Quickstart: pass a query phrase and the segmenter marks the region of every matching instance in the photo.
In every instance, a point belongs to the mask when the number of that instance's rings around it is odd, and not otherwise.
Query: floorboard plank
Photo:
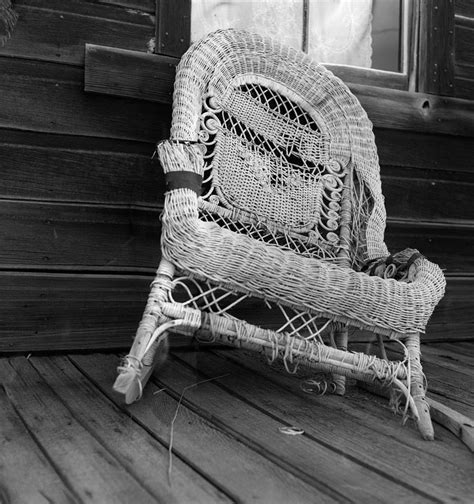
[[[230,502],[229,499],[203,478],[177,458],[174,463],[175,479],[172,487],[166,479],[159,476],[166,473],[168,465],[168,450],[109,400],[64,356],[54,357],[33,357],[29,359],[32,364],[67,407],[77,421],[86,427],[88,431],[104,445],[120,462],[159,502],[174,503],[213,503]]]
[[[433,348],[438,348],[447,349],[451,351],[457,355],[459,359],[472,365],[472,363],[474,356],[474,341],[465,341],[463,342],[444,342],[433,345],[432,344]]]
[[[57,473],[33,438],[23,424],[10,401],[5,386],[0,386],[0,427],[1,431],[0,440],[0,466],[1,470],[0,481],[0,503],[33,503],[44,504],[53,502],[58,503],[74,503],[78,502]]]
[[[34,433],[37,441],[54,465],[56,470],[61,472],[62,479],[66,481],[78,499],[84,503],[91,504],[119,503],[128,504],[135,502],[155,504],[156,501],[120,464],[87,430],[74,419],[70,412],[42,379],[26,358],[17,357],[3,362],[0,371],[0,377],[6,382],[5,387],[12,403],[29,430]]]
[[[244,369],[208,352],[191,353],[191,352],[178,353],[178,360],[186,363],[201,372],[206,376],[229,374],[225,378],[218,380],[218,384],[254,407],[262,409],[268,414],[304,429],[305,433],[316,441],[323,444],[371,468],[375,472],[396,480],[417,492],[428,494],[430,498],[445,501],[463,499],[474,490],[474,486],[470,472],[461,470],[459,466],[409,447],[395,439],[383,436],[374,437],[372,429],[327,408],[312,408],[305,399],[288,393],[265,378],[255,380],[255,376]],[[338,425],[337,430],[333,429],[333,425]]]
[[[224,432],[211,421],[206,420],[192,411],[183,402],[180,406],[174,425],[173,453],[201,471],[207,478],[240,502],[305,503],[309,502],[328,503],[341,502],[341,500],[330,496],[280,468],[277,464],[273,463]],[[152,383],[148,384],[140,401],[128,407],[124,406],[111,389],[118,360],[116,356],[95,354],[91,355],[70,355],[73,362],[111,399],[122,407],[126,412],[164,444],[169,445],[170,427],[178,406],[178,400]],[[172,475],[173,481],[176,476],[173,469]],[[162,478],[168,477],[163,473]]]
[[[339,498],[364,502],[371,499],[378,502],[393,502],[393,495],[405,502],[434,502],[429,498],[406,487],[390,478],[386,478],[335,450],[307,436],[286,436],[278,431],[280,427],[292,425],[288,419],[277,418],[232,395],[214,383],[206,383],[187,392],[185,400],[188,405],[251,447],[289,471],[293,471],[310,484],[317,486],[326,485],[339,494]],[[179,395],[184,388],[207,377],[176,361],[155,376],[161,385]],[[332,469],[344,463],[344,477]],[[274,397],[273,401],[278,401],[280,397]]]
[[[304,398],[310,406],[318,411],[322,408],[329,408],[370,427],[374,433],[374,437],[381,435],[400,440],[407,446],[436,457],[442,460],[464,467],[472,462],[472,456],[458,440],[444,428],[436,428],[436,442],[428,443],[422,440],[413,425],[407,425],[402,429],[400,416],[395,417],[385,398],[380,398],[354,387],[342,398],[331,395],[320,396],[306,393],[301,389],[300,380],[261,360],[254,355],[243,351],[221,350],[214,352],[251,371],[255,374],[256,379],[266,378],[293,394]]]
[[[464,414],[474,419],[474,391],[472,386],[474,374],[471,367],[459,366],[456,361],[453,363],[440,357],[427,346],[423,344],[422,351],[422,358],[423,370],[426,376],[428,385],[428,392],[448,399],[451,404],[458,403],[462,409]],[[389,358],[394,359],[402,359],[404,354],[401,346],[389,343],[386,348]],[[361,350],[365,347],[360,344],[355,344],[352,348],[356,350]]]

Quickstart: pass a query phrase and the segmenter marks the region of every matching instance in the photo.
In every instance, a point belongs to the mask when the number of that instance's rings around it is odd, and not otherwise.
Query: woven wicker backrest
[[[342,82],[302,53],[262,37],[230,29],[215,32],[189,49],[178,67],[173,104],[172,140],[198,142],[204,153],[204,191],[200,201],[201,217],[260,240],[279,245],[302,254],[347,263],[347,257],[353,264],[374,256],[384,255],[383,234],[385,218],[378,168],[378,161],[370,123],[361,106]]]

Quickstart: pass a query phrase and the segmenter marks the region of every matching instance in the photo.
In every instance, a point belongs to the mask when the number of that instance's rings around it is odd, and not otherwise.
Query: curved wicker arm
[[[429,289],[431,299],[434,307],[444,295],[446,285],[446,281],[443,273],[439,266],[426,259],[417,249],[408,248],[393,255],[369,261],[363,266],[362,271],[371,276],[377,276],[386,279],[393,279],[413,284],[413,290],[415,295],[418,288]]]

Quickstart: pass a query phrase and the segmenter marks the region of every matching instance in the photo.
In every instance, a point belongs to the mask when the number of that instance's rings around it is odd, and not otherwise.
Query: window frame
[[[347,83],[367,85],[405,91],[430,93],[450,96],[454,95],[454,0],[402,0],[402,57],[403,71],[397,72],[345,65],[325,64],[327,68]],[[191,16],[191,0],[156,0],[156,44],[155,53],[180,58],[190,44]],[[305,8],[304,20],[306,23],[308,16]],[[308,44],[303,36],[303,47]],[[304,0],[304,5],[308,5],[309,0]]]

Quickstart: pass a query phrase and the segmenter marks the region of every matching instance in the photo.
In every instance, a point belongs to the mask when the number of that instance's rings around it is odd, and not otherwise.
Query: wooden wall
[[[12,39],[0,52],[0,213],[0,301],[3,309],[0,319],[0,352],[54,349],[120,347],[129,345],[142,312],[152,276],[159,259],[159,214],[163,200],[163,179],[158,164],[151,158],[156,140],[167,137],[170,117],[170,95],[176,59],[148,54],[155,41],[154,0],[105,0],[96,3],[85,0],[17,0],[14,5],[20,17]],[[359,85],[351,86],[374,122],[388,214],[387,241],[392,251],[414,246],[445,269],[448,280],[447,294],[434,315],[426,336],[428,340],[460,340],[474,338],[474,210],[471,202],[474,186],[474,171],[472,157],[474,130],[474,102]],[[85,43],[122,49],[107,52],[91,45],[85,66]],[[159,45],[169,46],[169,41],[159,37]],[[469,2],[457,2],[458,9]]]
[[[162,175],[152,158],[155,140],[168,134],[171,107],[133,99],[94,95],[83,92],[85,41],[147,53],[153,44],[155,33],[154,0],[110,0],[99,2],[80,0],[16,0],[13,5],[20,17],[11,39],[0,51],[0,294],[0,351],[18,351],[129,345],[140,316],[149,282],[159,258],[158,211],[162,194]]]
[[[455,0],[455,91],[455,95],[462,98],[474,99],[474,2],[471,0]]]

